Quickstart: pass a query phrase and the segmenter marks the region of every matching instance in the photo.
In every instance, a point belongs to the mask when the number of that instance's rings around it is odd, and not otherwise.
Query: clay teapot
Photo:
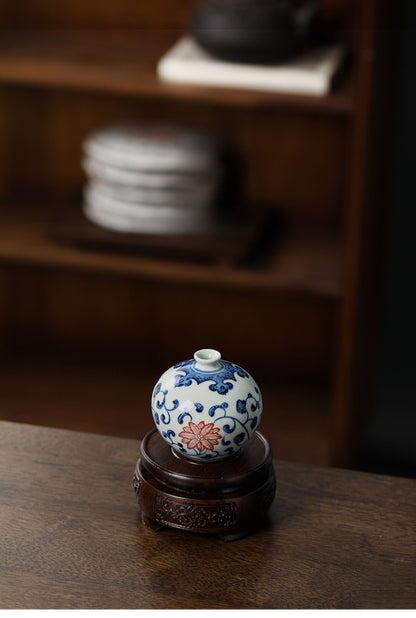
[[[308,2],[299,6],[294,0],[201,0],[191,18],[189,30],[201,47],[214,56],[227,61],[247,63],[277,63],[293,57],[306,47],[313,34],[317,18],[319,6],[316,2]]]

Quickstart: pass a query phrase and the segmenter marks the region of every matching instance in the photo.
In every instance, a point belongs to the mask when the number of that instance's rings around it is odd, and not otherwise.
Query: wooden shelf
[[[1,30],[0,35],[0,83],[102,92],[121,95],[169,99],[259,109],[281,107],[344,115],[353,114],[355,107],[352,79],[346,79],[341,86],[328,96],[324,97],[262,93],[231,89],[166,84],[159,81],[156,72],[157,61],[180,35],[181,31],[163,30],[129,30],[125,31],[115,30],[94,31],[82,30],[34,30]]]
[[[267,292],[286,292],[316,295],[336,300],[341,294],[341,248],[339,240],[333,235],[314,230],[309,231],[284,233],[265,263],[256,267],[237,267],[229,263],[205,264],[162,258],[82,249],[78,247],[60,244],[48,238],[46,231],[51,209],[32,205],[17,204],[0,207],[0,261],[4,263],[25,264],[75,269],[84,271],[118,275],[166,282],[190,284]]]
[[[251,358],[260,374],[270,376],[270,390],[263,388],[267,411],[262,427],[272,438],[276,457],[323,463],[342,466],[349,466],[368,422],[376,363],[385,231],[391,182],[392,124],[399,59],[400,13],[389,0],[323,0],[321,31],[346,42],[352,50],[350,72],[328,97],[277,94],[163,83],[156,77],[157,62],[183,33],[194,1],[126,2],[108,4],[96,1],[74,0],[70,10],[63,3],[41,0],[37,2],[9,2],[1,14],[0,44],[1,162],[4,177],[0,188],[5,205],[0,207],[0,275],[3,300],[0,325],[3,351],[15,354],[59,351],[64,357],[72,353],[101,358],[106,352],[128,360],[139,348],[146,359],[170,358],[183,342],[185,328],[191,341],[199,339],[201,322],[209,342],[226,341],[223,349],[236,350],[229,358]],[[160,120],[183,124],[225,135],[235,147],[244,173],[243,201],[281,206],[287,222],[262,261],[237,263],[232,255],[209,264],[169,255],[163,238],[159,250],[124,251],[108,245],[92,248],[50,234],[52,196],[76,200],[83,180],[79,164],[80,143],[93,130],[124,119]],[[32,364],[15,369],[7,362],[2,370],[0,417],[63,426],[72,421],[78,429],[142,436],[138,418],[148,413],[148,391],[155,377],[119,377],[104,369],[85,370],[75,367],[73,376],[60,366],[40,369],[36,357]],[[323,391],[273,384],[273,377],[331,383]],[[327,229],[329,222],[336,222],[338,230]],[[66,208],[56,199],[55,211]],[[236,316],[230,330],[228,316]],[[199,312],[191,311],[194,298]]]
[[[153,426],[150,407],[150,396],[160,371],[143,370],[137,367],[103,367],[96,363],[80,365],[73,362],[36,358],[4,361],[0,365],[2,384],[0,399],[0,419],[138,439],[143,437]],[[329,399],[328,391],[324,388],[282,385],[265,383],[261,385],[264,407],[260,430],[266,435],[272,446],[275,458],[327,466],[330,461],[329,434],[330,430]]]

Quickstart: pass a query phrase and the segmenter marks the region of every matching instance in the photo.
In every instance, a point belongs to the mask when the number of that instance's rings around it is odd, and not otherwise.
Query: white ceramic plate
[[[200,209],[209,209],[213,207],[216,195],[216,187],[214,184],[196,189],[189,190],[179,189],[161,189],[132,187],[93,179],[89,183],[89,189],[96,194],[112,199],[117,202],[135,203],[162,206],[167,206],[182,207]]]
[[[172,207],[125,203],[104,197],[86,188],[85,192],[84,213],[92,221],[106,228],[122,232],[135,233],[165,233],[169,234],[182,233],[202,233],[215,225],[214,218],[207,213],[187,208]]]
[[[97,158],[84,157],[81,162],[82,167],[88,176],[107,183],[121,185],[125,187],[134,187],[147,189],[174,190],[182,190],[191,192],[200,190],[205,191],[209,191],[216,187],[219,181],[220,175],[220,169],[213,170],[208,174],[202,174],[182,172],[142,172],[107,164]]]
[[[83,208],[85,216],[94,223],[109,230],[126,233],[145,234],[195,234],[208,232],[212,227],[214,230],[214,225],[203,224],[192,221],[170,221],[147,219],[140,220],[117,216],[93,207],[86,203]]]
[[[143,171],[173,172],[178,171],[208,173],[216,170],[218,166],[219,142],[210,136],[200,133],[181,129],[168,125],[145,125],[124,124],[112,126],[96,132],[84,141],[83,148],[88,157],[102,161],[107,164],[129,169]]]

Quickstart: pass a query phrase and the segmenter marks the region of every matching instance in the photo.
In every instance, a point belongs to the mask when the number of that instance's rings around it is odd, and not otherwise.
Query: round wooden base
[[[169,527],[200,533],[220,534],[225,540],[234,540],[251,532],[259,523],[272,503],[276,488],[271,449],[267,441],[260,433],[256,432],[235,457],[224,461],[203,463],[191,461],[173,451],[155,428],[147,434],[143,440],[134,476],[134,485],[142,513],[142,519],[145,524],[156,530]]]

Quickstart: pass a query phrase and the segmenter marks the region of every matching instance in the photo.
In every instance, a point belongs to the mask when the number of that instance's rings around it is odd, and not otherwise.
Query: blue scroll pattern
[[[190,386],[194,380],[198,385],[209,380],[213,382],[209,387],[211,391],[216,392],[222,395],[226,395],[233,387],[233,381],[236,382],[236,375],[243,378],[249,378],[248,374],[241,368],[231,363],[224,361],[219,361],[220,368],[214,372],[208,372],[197,370],[196,363],[193,359],[179,363],[173,367],[179,371],[175,378],[175,387]]]

